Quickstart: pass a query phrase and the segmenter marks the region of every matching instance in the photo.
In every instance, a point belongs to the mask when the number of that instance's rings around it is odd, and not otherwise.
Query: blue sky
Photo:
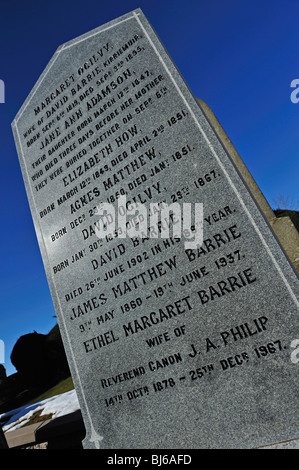
[[[5,364],[8,375],[15,372],[9,358],[13,346],[21,335],[32,332],[47,333],[56,323],[54,310],[31,217],[10,124],[59,45],[136,8],[141,8],[153,26],[195,96],[201,98],[211,107],[272,207],[280,196],[299,201],[299,131],[299,103],[291,103],[291,81],[299,78],[298,52],[299,38],[299,0],[293,0],[125,0],[120,1],[82,0],[0,0],[0,78],[5,82],[5,103],[0,103],[0,180],[1,204],[0,337],[5,342]]]

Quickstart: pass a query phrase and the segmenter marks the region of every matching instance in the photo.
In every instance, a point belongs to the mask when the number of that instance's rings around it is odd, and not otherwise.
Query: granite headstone
[[[250,448],[299,437],[298,420],[298,364],[292,360],[292,341],[299,336],[298,301],[298,278],[232,161],[222,146],[208,120],[142,12],[139,8],[59,47],[13,122],[13,130],[34,223],[57,316],[86,428],[84,448]],[[168,217],[162,217],[162,208],[173,209]]]

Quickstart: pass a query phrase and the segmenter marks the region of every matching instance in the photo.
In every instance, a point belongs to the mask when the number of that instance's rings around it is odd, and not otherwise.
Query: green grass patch
[[[74,389],[74,386],[73,381],[71,377],[67,377],[69,378],[63,380],[47,391],[26,403],[26,405],[33,404],[39,401],[67,392]]]

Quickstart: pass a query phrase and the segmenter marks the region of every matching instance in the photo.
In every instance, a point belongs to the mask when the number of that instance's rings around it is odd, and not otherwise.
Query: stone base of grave
[[[85,429],[80,410],[79,410],[70,414],[51,420],[42,421],[31,425],[25,426],[14,431],[4,433],[9,448],[22,449],[82,449],[82,441],[85,435]]]

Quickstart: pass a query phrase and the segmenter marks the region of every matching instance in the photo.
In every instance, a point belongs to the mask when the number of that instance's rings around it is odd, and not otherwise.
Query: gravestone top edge
[[[70,40],[59,45],[35,84],[17,113],[11,124],[13,129],[16,127],[19,120],[26,109],[31,100],[33,96],[38,90],[42,82],[45,77],[49,72],[52,66],[55,62],[57,58],[62,52],[66,52],[70,48],[100,33],[121,23],[132,19],[136,19],[139,15],[145,17],[143,12],[139,7],[123,15],[104,24],[78,36]]]

